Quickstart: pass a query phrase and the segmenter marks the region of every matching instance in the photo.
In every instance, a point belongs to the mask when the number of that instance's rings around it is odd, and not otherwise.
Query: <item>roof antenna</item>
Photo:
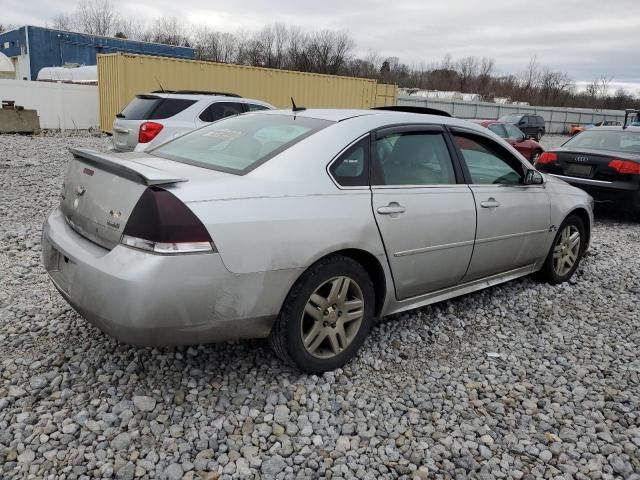
[[[292,96],[291,98],[292,106],[292,110],[293,112],[302,111],[306,110],[306,107],[300,107],[296,106],[295,102]]]
[[[157,80],[156,81],[160,87],[162,93],[166,93],[163,87],[157,77],[153,77]]]

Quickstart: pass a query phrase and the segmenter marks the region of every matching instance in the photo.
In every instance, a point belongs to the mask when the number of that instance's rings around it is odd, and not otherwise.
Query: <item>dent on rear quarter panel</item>
[[[338,191],[334,194],[261,198],[214,201],[189,204],[209,228],[213,240],[225,265],[230,271],[238,274],[274,270],[306,267],[326,254],[346,248],[360,248],[380,257],[384,252],[371,210],[370,192],[366,190]]]

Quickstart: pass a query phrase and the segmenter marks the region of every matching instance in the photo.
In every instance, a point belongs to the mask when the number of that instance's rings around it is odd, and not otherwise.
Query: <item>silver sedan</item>
[[[557,179],[537,172],[516,150],[485,128],[446,116],[379,110],[297,110],[251,113],[224,119],[143,153],[108,154],[76,149],[67,171],[60,205],[48,216],[43,229],[43,262],[56,288],[80,314],[104,332],[124,342],[139,345],[179,345],[268,336],[275,351],[286,362],[308,372],[323,372],[345,364],[363,343],[375,319],[457,296],[537,272],[552,284],[569,280],[588,246],[592,223],[592,199],[588,194]]]

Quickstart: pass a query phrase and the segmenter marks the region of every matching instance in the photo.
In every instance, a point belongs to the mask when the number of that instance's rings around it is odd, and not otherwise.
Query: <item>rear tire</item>
[[[536,137],[536,141],[540,141],[543,135],[543,133],[540,129],[536,134],[535,139]]]
[[[576,215],[570,215],[565,220],[560,227],[555,237],[550,250],[541,271],[543,278],[551,284],[556,284],[568,281],[577,269],[584,253],[586,242],[586,229],[581,218]]]
[[[365,269],[353,259],[341,255],[337,255],[320,260],[309,268],[297,281],[287,296],[270,334],[269,340],[274,352],[284,361],[294,367],[307,373],[316,374],[342,367],[355,355],[367,336],[373,324],[375,296],[373,284]]]

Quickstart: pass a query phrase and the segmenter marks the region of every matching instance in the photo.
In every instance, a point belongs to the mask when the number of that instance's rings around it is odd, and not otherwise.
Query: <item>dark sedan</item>
[[[596,202],[614,203],[623,210],[640,212],[640,127],[596,127],[583,132],[571,138],[560,147],[554,150],[545,152],[539,157],[536,163],[538,170],[554,175],[573,185],[583,189],[592,195]]]

